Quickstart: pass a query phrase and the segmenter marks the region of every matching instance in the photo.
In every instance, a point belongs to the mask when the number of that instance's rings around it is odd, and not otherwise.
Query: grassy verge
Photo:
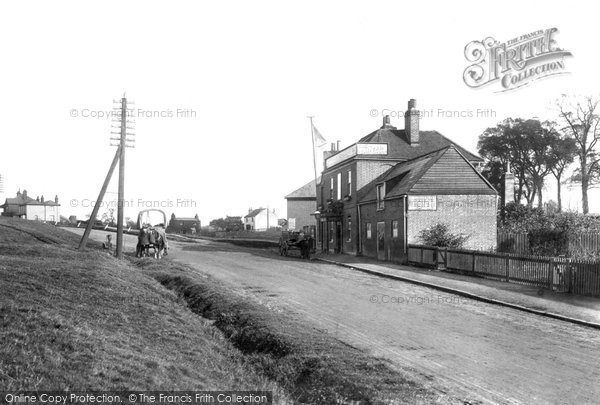
[[[239,351],[207,320],[192,313],[176,296],[131,263],[118,261],[98,250],[82,252],[75,250],[79,237],[51,226],[29,221],[0,219],[0,387],[5,390],[149,390],[256,389],[273,390],[281,403],[287,402],[276,385],[253,368]]]
[[[436,403],[447,400],[436,393],[428,390],[408,378],[406,374],[392,368],[386,361],[374,358],[361,351],[346,344],[321,331],[308,327],[304,321],[289,314],[280,314],[249,298],[232,293],[231,289],[208,275],[200,281],[189,277],[190,270],[181,264],[143,260],[137,262],[142,269],[169,289],[174,291],[186,302],[193,312],[212,321],[236,347],[246,355],[247,362],[274,381],[300,403],[321,404],[401,404]]]

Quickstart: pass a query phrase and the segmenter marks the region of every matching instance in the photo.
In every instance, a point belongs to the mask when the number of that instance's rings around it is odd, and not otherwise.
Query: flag
[[[315,126],[311,121],[314,144],[315,147],[321,147],[327,144],[327,141],[321,134]]]

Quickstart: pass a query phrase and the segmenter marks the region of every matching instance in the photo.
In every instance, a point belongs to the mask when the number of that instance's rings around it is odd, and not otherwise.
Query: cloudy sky
[[[598,11],[584,1],[531,3],[505,1],[500,3],[468,2],[360,2],[282,1],[160,2],[36,2],[4,2],[0,7],[0,120],[3,134],[0,146],[0,172],[5,180],[1,201],[21,188],[33,195],[60,196],[63,214],[83,216],[90,212],[115,150],[109,144],[111,120],[102,116],[124,92],[136,105],[136,148],[127,150],[126,200],[132,201],[125,215],[133,216],[146,205],[162,206],[180,216],[198,214],[203,221],[226,215],[244,215],[249,207],[270,206],[285,214],[285,195],[314,177],[308,116],[313,114],[317,128],[331,142],[338,140],[345,147],[380,126],[382,110],[392,112],[392,125],[404,127],[393,112],[405,110],[408,98],[416,98],[420,109],[434,111],[421,122],[421,129],[435,129],[474,152],[479,133],[506,117],[554,118],[553,101],[562,93],[599,94],[597,36],[592,34]],[[491,88],[471,89],[464,84],[463,73],[468,64],[463,53],[466,43],[491,36],[500,42],[549,27],[557,27],[556,43],[574,54],[564,62],[570,74],[545,79],[513,92],[497,93]],[[580,197],[576,190],[563,204],[576,209]],[[117,184],[113,180],[106,198],[114,201]],[[592,194],[590,210],[600,212],[600,205]],[[553,186],[545,194],[553,198]]]

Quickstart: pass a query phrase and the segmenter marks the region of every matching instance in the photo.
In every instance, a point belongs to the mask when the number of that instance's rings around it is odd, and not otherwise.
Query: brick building
[[[419,131],[419,115],[415,101],[411,100],[405,116],[405,130],[398,130],[390,124],[388,116],[384,118],[383,126],[347,148],[326,153],[322,180],[317,188],[318,213],[318,244],[323,250],[375,257],[383,260],[404,261],[407,243],[417,243],[419,231],[438,222],[447,223],[453,233],[468,235],[467,247],[482,249],[495,248],[497,191],[480,175],[476,167],[482,163],[482,159],[457,145],[436,131]]]
[[[172,213],[167,229],[167,232],[172,233],[188,234],[192,234],[199,233],[201,229],[201,222],[197,214],[193,217],[176,217],[175,213]]]
[[[23,192],[19,191],[17,192],[16,197],[6,199],[4,204],[0,206],[3,210],[2,215],[5,216],[18,217],[26,219],[35,220],[55,222],[60,221],[60,206],[57,195],[53,200],[45,200],[43,196],[39,196],[35,199],[28,196],[27,190],[23,190]]]
[[[316,210],[316,183],[320,183],[320,176],[316,182],[313,180],[296,190],[284,197],[286,198],[287,204],[287,219],[288,229],[293,230],[303,230],[312,234],[314,234],[315,222],[315,218],[314,214]]]

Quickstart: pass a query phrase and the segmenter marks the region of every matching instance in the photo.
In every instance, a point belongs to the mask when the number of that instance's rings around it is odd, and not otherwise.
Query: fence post
[[[420,264],[423,265],[424,263],[424,249],[422,246],[420,249],[421,253]]]
[[[475,264],[476,256],[474,250],[472,253],[472,273],[475,274],[475,266],[476,268]]]
[[[549,273],[547,278],[548,284],[548,288],[553,291],[554,279],[554,273],[555,269],[554,258],[550,258],[548,264],[549,269],[548,273]]]
[[[567,267],[569,271],[569,284],[568,291],[569,293],[573,293],[573,289],[575,276],[575,270],[572,264],[572,260],[570,257],[568,260],[568,265]]]
[[[448,249],[446,246],[444,249],[444,269],[445,271],[448,267]]]
[[[506,253],[505,256],[505,270],[506,282],[509,282],[510,280],[510,257],[508,253]]]

